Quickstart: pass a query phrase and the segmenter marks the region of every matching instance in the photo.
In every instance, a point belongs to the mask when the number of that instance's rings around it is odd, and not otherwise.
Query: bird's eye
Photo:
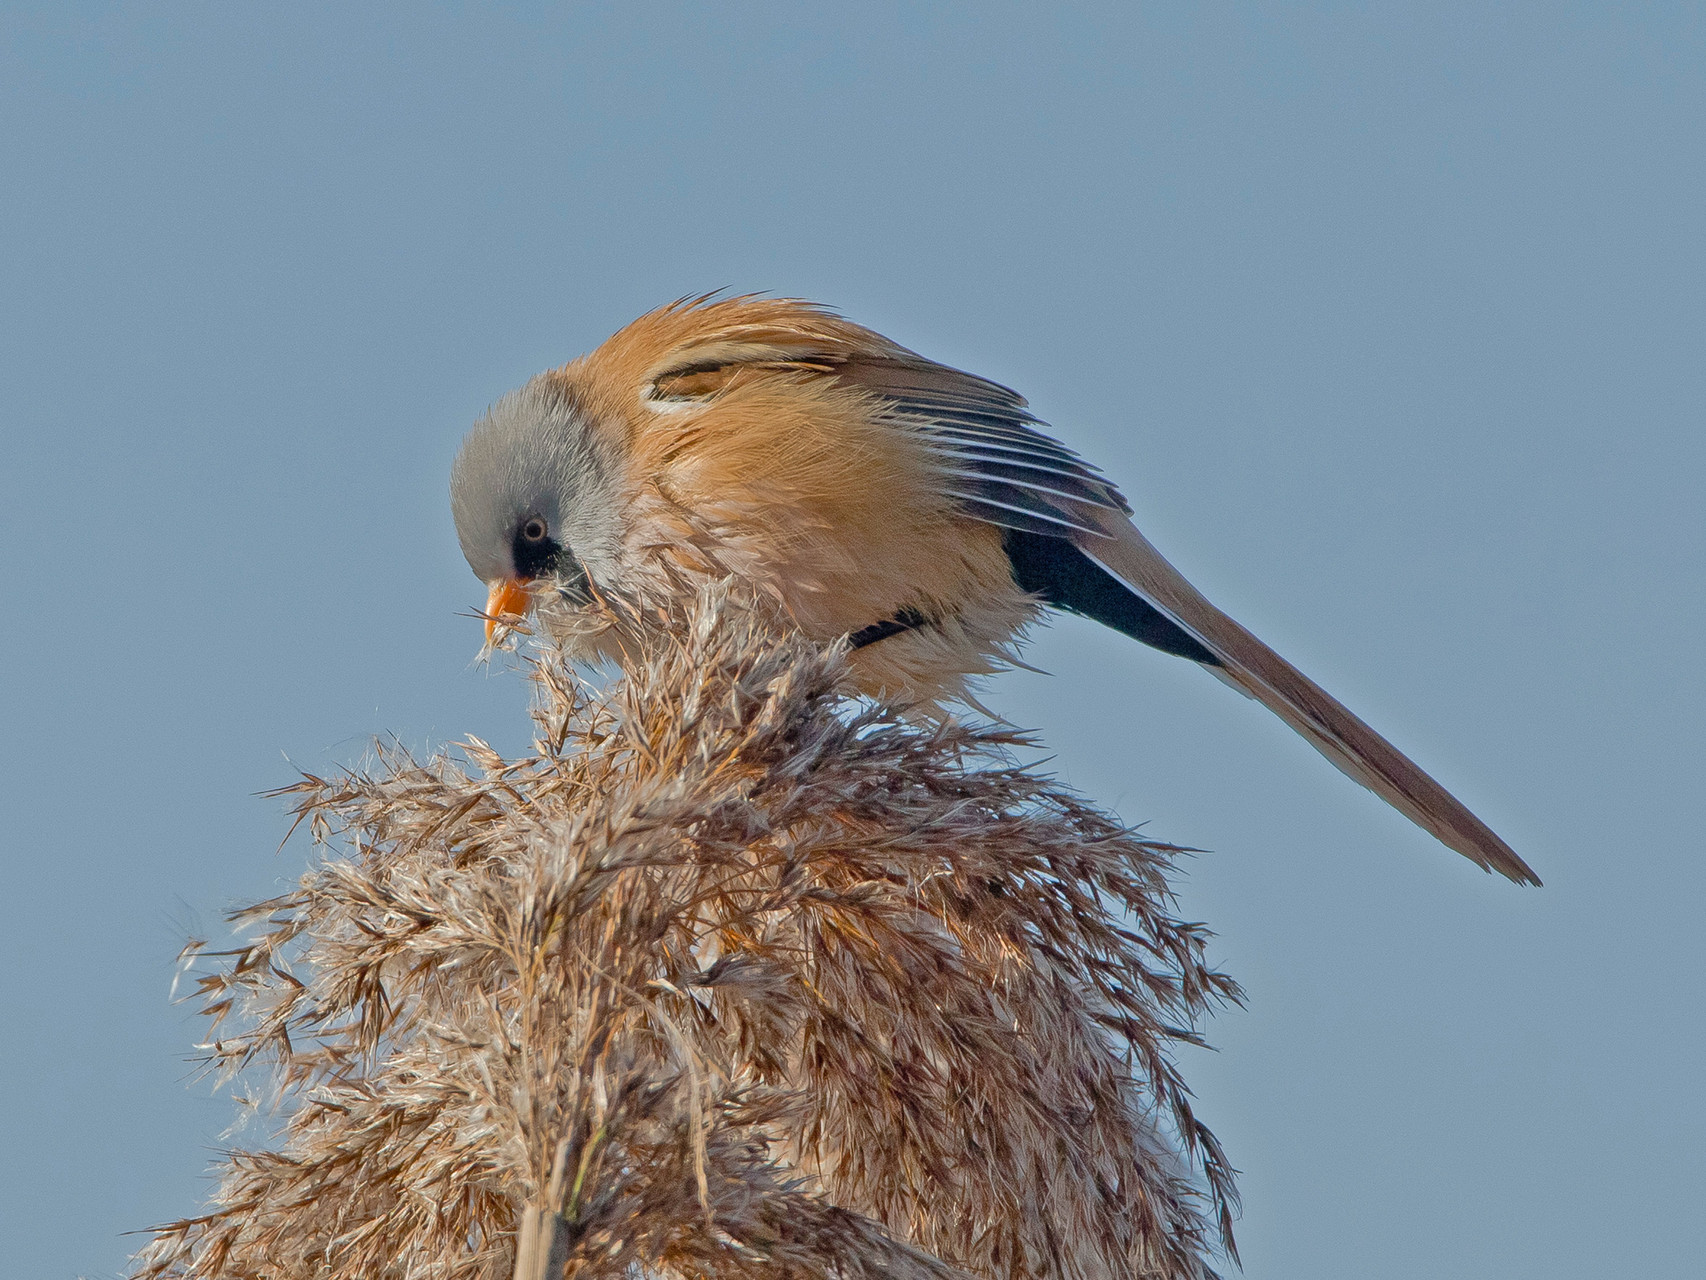
[[[538,517],[534,517],[525,522],[521,529],[521,534],[524,540],[533,543],[542,542],[547,536],[548,531],[546,522]]]

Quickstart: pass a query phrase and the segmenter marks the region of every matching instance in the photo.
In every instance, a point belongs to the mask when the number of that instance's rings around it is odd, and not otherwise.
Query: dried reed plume
[[[369,771],[297,783],[295,812],[332,851],[288,894],[236,914],[255,938],[200,979],[218,1069],[270,1069],[285,1122],[276,1149],[228,1152],[210,1212],[157,1228],[134,1276],[314,1280],[662,1275],[699,1278],[1200,1277],[1230,1240],[1232,1174],[1214,1138],[1195,1117],[1169,1051],[1209,1007],[1238,989],[1204,962],[1202,929],[1173,918],[1165,875],[1178,849],[1146,841],[1010,759],[1013,733],[942,718],[923,723],[842,695],[843,661],[708,597],[651,658],[596,692],[551,651],[530,661],[538,690],[536,754],[508,762],[476,739],[426,761],[384,750]]]

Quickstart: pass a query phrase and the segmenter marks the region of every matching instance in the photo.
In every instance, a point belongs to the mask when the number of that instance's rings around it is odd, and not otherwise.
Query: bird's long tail
[[[1337,766],[1447,845],[1488,871],[1496,871],[1519,884],[1541,884],[1537,876],[1507,844],[1423,770],[1273,650],[1203,597],[1129,522],[1109,511],[1103,521],[1107,539],[1081,533],[1072,542],[1085,554],[1198,639],[1223,665],[1208,668],[1272,710]]]

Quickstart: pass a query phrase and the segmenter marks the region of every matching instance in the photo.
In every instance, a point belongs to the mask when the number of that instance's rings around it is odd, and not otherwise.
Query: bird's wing
[[[1127,514],[1130,509],[1116,487],[1070,449],[1036,429],[1044,425],[1029,412],[1021,395],[999,384],[935,364],[855,360],[836,374],[877,394],[887,401],[883,416],[923,438],[933,456],[945,495],[954,498],[969,514],[1000,527],[1044,535],[1101,537],[1100,518],[1108,513]]]
[[[1429,775],[1287,661],[1202,596],[1129,522],[1130,507],[1115,487],[1069,449],[1048,437],[1018,394],[998,384],[938,365],[856,361],[843,374],[887,399],[894,421],[924,436],[937,460],[945,489],[971,516],[1005,528],[1065,541],[1208,650],[1207,669],[1271,709],[1339,768],[1449,846],[1482,867],[1522,884],[1541,882],[1513,850]]]

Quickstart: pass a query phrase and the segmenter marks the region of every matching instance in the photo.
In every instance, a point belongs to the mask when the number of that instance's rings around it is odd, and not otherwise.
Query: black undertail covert
[[[1213,653],[1190,634],[1115,578],[1066,538],[1009,528],[1003,530],[1003,539],[1016,585],[1056,608],[1081,614],[1159,650],[1211,666],[1222,665]]]

